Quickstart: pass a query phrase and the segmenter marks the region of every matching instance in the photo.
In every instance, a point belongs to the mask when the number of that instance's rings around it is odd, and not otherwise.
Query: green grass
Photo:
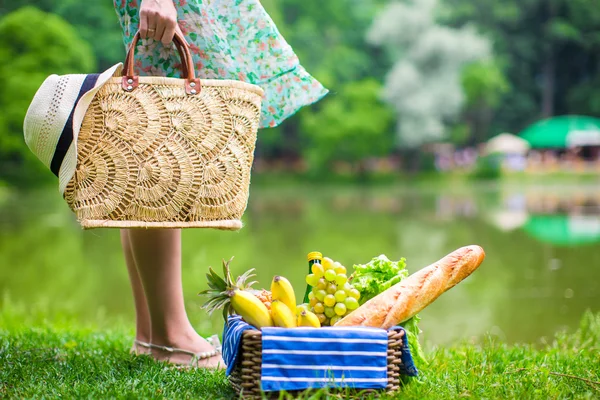
[[[199,370],[183,371],[167,367],[148,358],[131,356],[128,351],[132,338],[132,329],[121,323],[112,323],[112,327],[106,329],[104,321],[94,327],[81,327],[68,318],[58,318],[48,323],[41,314],[30,314],[26,317],[4,309],[0,314],[0,398],[180,398],[221,399],[234,398],[223,372],[215,373]],[[580,329],[576,332],[558,335],[552,342],[539,349],[529,345],[509,346],[489,340],[480,345],[461,343],[448,348],[438,349],[429,354],[430,365],[421,369],[421,376],[408,382],[397,394],[382,398],[413,399],[450,399],[465,398],[488,399],[600,399],[600,316],[587,313],[582,320]],[[323,390],[302,396],[307,399],[322,399],[335,397]],[[281,398],[293,398],[282,394]]]

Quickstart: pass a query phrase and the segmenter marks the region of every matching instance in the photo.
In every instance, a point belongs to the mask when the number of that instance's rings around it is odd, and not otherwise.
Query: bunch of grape
[[[343,265],[329,258],[325,257],[322,262],[313,264],[311,269],[312,273],[306,276],[306,281],[308,285],[312,286],[312,291],[308,294],[310,310],[316,314],[320,321],[322,326],[332,326],[354,309],[358,308],[359,304],[360,293],[348,282],[347,271]]]

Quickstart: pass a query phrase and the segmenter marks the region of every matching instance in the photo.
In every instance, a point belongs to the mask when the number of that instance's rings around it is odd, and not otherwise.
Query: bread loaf
[[[339,321],[335,326],[368,326],[388,329],[401,323],[411,318],[430,304],[443,293],[470,275],[482,262],[485,256],[484,250],[479,246],[473,245],[460,248],[454,251],[435,263],[418,271],[382,293],[371,299]]]

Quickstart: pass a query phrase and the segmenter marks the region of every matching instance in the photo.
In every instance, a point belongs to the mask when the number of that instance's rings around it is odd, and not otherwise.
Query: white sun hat
[[[25,141],[30,150],[59,178],[59,188],[60,194],[64,192],[75,171],[77,159],[77,139],[80,128],[88,108],[98,90],[112,77],[121,73],[123,63],[119,63],[100,74],[86,74],[50,75],[42,84],[36,93],[29,107],[24,120],[24,135]]]

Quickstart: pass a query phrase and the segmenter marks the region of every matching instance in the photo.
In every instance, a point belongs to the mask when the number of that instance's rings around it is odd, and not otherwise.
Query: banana
[[[274,300],[279,300],[283,302],[290,310],[296,310],[296,299],[295,294],[293,288],[291,284],[285,277],[279,276],[274,276],[271,286],[272,298]]]
[[[296,318],[293,312],[289,308],[286,304],[279,300],[274,300],[271,304],[271,315],[274,322],[275,326],[281,327],[290,328],[296,327]]]
[[[298,317],[298,321],[297,322],[298,326],[307,327],[321,327],[320,321],[319,320],[317,316],[313,313],[309,311],[305,310],[303,310]]]
[[[231,304],[236,313],[242,316],[243,319],[250,324],[259,329],[273,326],[273,321],[268,309],[255,295],[243,290],[235,290],[231,297]]]

